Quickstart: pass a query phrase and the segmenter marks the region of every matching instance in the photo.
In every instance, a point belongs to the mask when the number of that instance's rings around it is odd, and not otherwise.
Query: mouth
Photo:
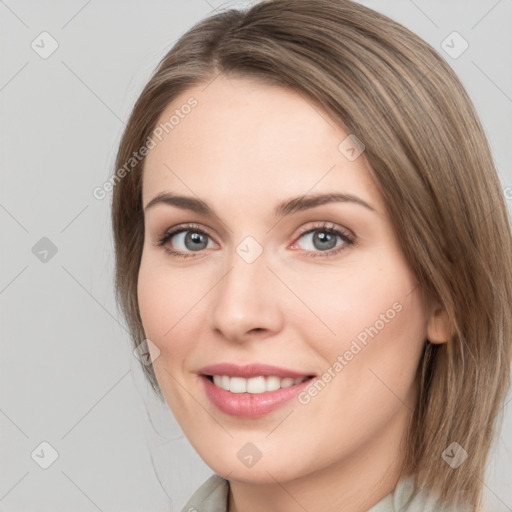
[[[239,366],[226,363],[207,367],[200,370],[199,375],[208,398],[219,410],[228,415],[250,418],[261,417],[283,406],[309,385],[315,375],[295,371],[274,366],[256,364],[243,366]]]

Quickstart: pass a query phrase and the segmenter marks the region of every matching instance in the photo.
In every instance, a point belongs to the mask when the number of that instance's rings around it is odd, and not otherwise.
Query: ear
[[[447,342],[451,339],[452,333],[452,326],[446,311],[440,304],[436,303],[432,307],[430,316],[428,320],[426,336],[429,342],[435,344],[439,344]]]

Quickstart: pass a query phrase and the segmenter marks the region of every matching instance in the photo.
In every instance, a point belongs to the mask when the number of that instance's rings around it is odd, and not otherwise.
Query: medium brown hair
[[[318,102],[347,133],[354,134],[366,145],[364,154],[386,203],[398,240],[423,293],[435,299],[447,310],[454,332],[448,343],[434,344],[427,342],[418,369],[420,390],[403,454],[403,475],[415,474],[417,486],[433,491],[454,505],[464,499],[474,509],[480,506],[486,463],[493,438],[497,432],[499,415],[510,381],[512,318],[512,239],[506,206],[486,137],[470,99],[451,67],[425,42],[395,21],[349,0],[274,0],[257,4],[245,11],[228,10],[207,18],[187,31],[164,57],[135,104],[118,150],[116,169],[120,170],[152,133],[159,118],[170,102],[189,87],[214,80],[219,74],[256,79],[292,89]],[[143,158],[114,186],[112,212],[116,265],[116,296],[128,323],[134,345],[139,345],[145,337],[138,308],[137,282],[144,237],[144,219],[142,207],[142,177],[144,162]],[[468,452],[469,457],[455,470],[440,455],[455,441]],[[155,391],[162,397],[152,367],[142,366]]]

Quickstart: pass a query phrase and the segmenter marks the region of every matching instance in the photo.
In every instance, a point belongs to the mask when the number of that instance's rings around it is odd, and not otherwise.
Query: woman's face
[[[416,399],[416,370],[429,326],[416,282],[398,245],[380,193],[370,175],[362,149],[315,104],[292,91],[244,79],[219,76],[211,83],[189,89],[168,106],[158,124],[168,122],[166,130],[160,129],[146,160],[143,179],[143,204],[145,208],[145,238],[138,284],[138,297],[145,334],[157,348],[153,368],[167,402],[194,448],[214,471],[233,480],[258,483],[290,480],[339,466],[387,468],[394,457]],[[167,194],[169,199],[152,202],[155,197]],[[157,242],[174,230],[161,247]]]

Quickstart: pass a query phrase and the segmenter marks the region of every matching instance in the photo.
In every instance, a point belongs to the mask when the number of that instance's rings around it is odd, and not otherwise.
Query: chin
[[[309,470],[303,472],[297,466],[297,458],[292,456],[288,458],[282,454],[276,453],[266,456],[262,453],[261,458],[244,461],[244,453],[240,454],[240,459],[236,453],[231,452],[228,454],[205,457],[199,452],[204,462],[217,474],[229,480],[251,484],[272,484],[293,480],[304,476],[312,470],[310,465]]]

